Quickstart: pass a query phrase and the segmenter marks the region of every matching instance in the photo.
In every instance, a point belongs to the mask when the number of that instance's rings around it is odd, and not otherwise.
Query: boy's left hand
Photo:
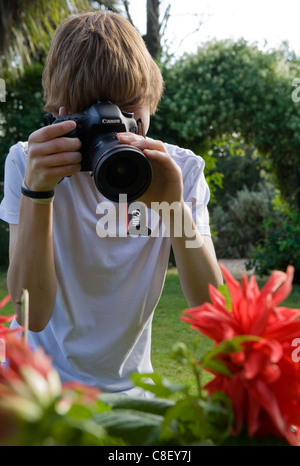
[[[141,150],[149,160],[151,164],[153,172],[152,182],[147,190],[138,200],[145,203],[149,207],[151,206],[151,202],[167,202],[171,204],[175,202],[183,203],[183,186],[181,170],[168,153],[162,141],[147,138],[128,132],[124,132],[117,135],[119,142],[123,144],[133,145],[135,147]]]

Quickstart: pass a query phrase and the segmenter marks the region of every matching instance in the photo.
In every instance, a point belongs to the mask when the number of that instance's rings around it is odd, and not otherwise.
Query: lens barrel
[[[107,135],[104,138],[100,137],[94,147],[92,162],[94,181],[97,188],[105,197],[115,202],[119,202],[119,194],[126,194],[127,198],[127,202],[132,202],[139,198],[147,189],[151,183],[152,175],[152,169],[149,161],[142,151],[132,146],[119,143],[116,137],[110,138],[109,143]]]

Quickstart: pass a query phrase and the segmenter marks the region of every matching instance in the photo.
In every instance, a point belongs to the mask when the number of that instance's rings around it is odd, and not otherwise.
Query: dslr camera
[[[123,112],[115,105],[110,102],[97,102],[81,113],[55,116],[47,113],[44,118],[44,125],[55,124],[68,120],[74,120],[78,126],[72,131],[64,136],[69,137],[77,137],[81,140],[82,166],[81,171],[91,171],[97,188],[105,197],[118,203],[120,194],[126,194],[128,203],[134,201],[146,191],[152,179],[152,171],[150,162],[141,150],[132,146],[120,143],[117,138],[117,132],[130,132],[138,134],[138,125],[134,118],[133,113]]]

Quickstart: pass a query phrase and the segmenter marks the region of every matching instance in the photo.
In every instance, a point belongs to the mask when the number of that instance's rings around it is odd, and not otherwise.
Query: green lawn
[[[180,320],[183,310],[188,307],[180,286],[178,275],[176,269],[170,269],[167,274],[165,286],[154,316],[153,323],[152,346],[152,361],[155,372],[157,372],[173,382],[194,384],[194,379],[189,369],[181,365],[171,357],[173,344],[177,342],[182,342],[191,348],[196,337],[199,341],[198,352],[199,355],[209,348],[213,344],[210,340],[191,328],[188,324]],[[282,305],[294,308],[300,308],[300,285],[294,285],[293,290],[291,294]],[[6,275],[4,271],[0,274],[0,300],[7,294],[6,279]],[[10,302],[6,307],[0,310],[1,315],[9,315],[13,313],[13,309]],[[208,381],[209,374],[203,374],[203,382]],[[263,282],[259,282],[259,288],[263,286]]]
[[[6,282],[6,272],[2,269],[0,269],[0,300],[1,300],[8,294]],[[1,316],[5,316],[14,314],[14,310],[12,305],[10,301],[4,308],[0,309],[0,314]]]
[[[180,320],[180,318],[184,309],[188,307],[187,302],[182,292],[178,276],[176,269],[170,269],[167,274],[164,290],[154,315],[152,337],[152,362],[154,370],[173,382],[194,384],[194,378],[189,369],[181,365],[171,357],[173,345],[178,342],[183,342],[191,349],[195,338],[199,340],[198,350],[197,354],[203,353],[213,344],[210,340],[195,330],[188,324]],[[203,379],[204,382],[208,377],[208,375]]]

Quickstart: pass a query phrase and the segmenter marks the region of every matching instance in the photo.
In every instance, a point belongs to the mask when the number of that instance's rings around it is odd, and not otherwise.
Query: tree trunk
[[[159,17],[159,8],[160,0],[147,0],[147,31],[144,37],[145,42],[152,57],[157,60],[159,59],[161,51],[161,45]]]

